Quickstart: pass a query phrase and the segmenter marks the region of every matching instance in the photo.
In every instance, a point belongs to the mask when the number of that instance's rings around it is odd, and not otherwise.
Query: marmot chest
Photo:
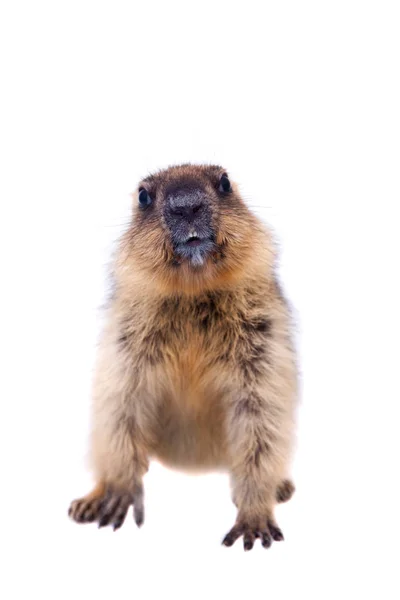
[[[144,340],[145,353],[156,368],[157,372],[163,381],[167,392],[174,396],[176,400],[193,408],[206,405],[217,394],[221,391],[222,374],[228,366],[240,335],[240,328],[227,307],[221,305],[212,294],[195,300],[187,301],[172,300],[162,306],[155,319],[151,330]]]

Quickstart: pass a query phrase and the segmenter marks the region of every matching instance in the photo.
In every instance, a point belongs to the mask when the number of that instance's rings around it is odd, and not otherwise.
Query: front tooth
[[[190,232],[190,237],[198,237],[197,234],[196,230],[192,230],[191,234]]]

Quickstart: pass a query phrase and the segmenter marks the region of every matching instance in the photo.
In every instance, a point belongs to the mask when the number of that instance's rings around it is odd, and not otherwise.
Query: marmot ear
[[[231,191],[231,184],[229,179],[226,173],[223,173],[220,178],[219,187],[219,191],[225,193],[227,193]]]

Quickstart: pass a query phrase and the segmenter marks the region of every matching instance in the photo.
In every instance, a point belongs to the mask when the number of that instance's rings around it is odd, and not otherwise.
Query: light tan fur
[[[113,524],[115,529],[122,524],[128,505],[133,504],[138,525],[143,521],[143,478],[152,457],[167,465],[190,471],[224,469],[231,474],[233,499],[238,508],[237,523],[223,541],[228,546],[243,534],[245,549],[251,548],[256,537],[260,537],[264,547],[283,537],[274,520],[274,503],[289,499],[295,488],[288,478],[293,443],[297,394],[297,374],[288,307],[276,279],[274,247],[269,232],[247,208],[235,185],[228,199],[219,199],[216,186],[223,170],[219,167],[184,165],[162,171],[144,180],[141,185],[154,194],[155,206],[145,215],[135,205],[131,226],[121,240],[114,270],[115,287],[107,313],[107,324],[101,339],[93,388],[91,463],[98,486],[93,494],[71,504],[70,515],[79,522],[98,520],[101,525]],[[216,235],[216,248],[201,268],[194,269],[190,264],[175,256],[161,208],[167,184],[186,179],[199,180],[209,195]]]

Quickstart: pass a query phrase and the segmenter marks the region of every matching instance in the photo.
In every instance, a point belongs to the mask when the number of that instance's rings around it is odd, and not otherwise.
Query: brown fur
[[[289,499],[295,488],[287,479],[293,442],[297,386],[297,375],[288,307],[277,282],[274,270],[275,256],[270,234],[244,204],[235,185],[228,197],[218,197],[218,179],[224,171],[219,167],[184,165],[159,172],[140,183],[156,198],[149,210],[141,211],[135,204],[131,226],[121,240],[115,266],[115,287],[99,351],[93,390],[93,430],[91,438],[91,453],[93,472],[99,484],[93,506],[93,495],[72,504],[69,512],[76,521],[91,520],[121,526],[129,504],[134,504],[136,522],[143,522],[142,478],[152,456],[167,465],[187,470],[226,469],[231,474],[234,501],[239,509],[237,523],[223,541],[228,546],[243,534],[245,549],[251,548],[256,537],[260,537],[264,546],[283,537],[274,520],[274,503]],[[201,268],[194,268],[186,261],[175,256],[161,208],[167,187],[186,180],[201,181],[207,192],[212,209],[217,248]]]

